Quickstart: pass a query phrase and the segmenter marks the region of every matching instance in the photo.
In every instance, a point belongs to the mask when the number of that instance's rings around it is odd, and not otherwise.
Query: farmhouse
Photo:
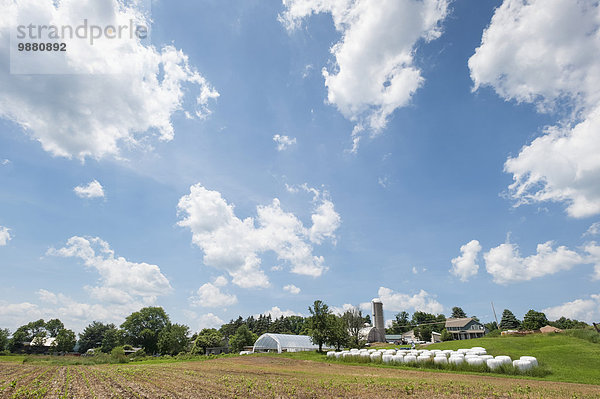
[[[454,340],[460,340],[476,338],[480,338],[484,336],[487,332],[484,326],[480,323],[472,318],[448,318],[445,323],[445,327],[448,332],[451,333]]]
[[[318,345],[314,344],[309,336],[303,335],[293,335],[283,334],[265,333],[257,339],[253,347],[253,352],[275,352],[279,353],[286,352],[294,352],[318,350]],[[323,344],[323,348],[332,348]]]
[[[52,337],[36,337],[30,342],[25,344],[26,352],[31,353],[47,353],[56,346],[56,338]]]

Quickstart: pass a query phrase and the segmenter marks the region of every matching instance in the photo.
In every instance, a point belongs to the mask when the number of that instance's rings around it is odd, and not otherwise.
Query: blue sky
[[[0,264],[4,289],[0,296],[0,326],[12,329],[33,319],[58,317],[78,332],[93,319],[120,323],[126,315],[146,305],[162,305],[174,320],[196,329],[217,326],[239,315],[304,314],[316,298],[339,310],[381,296],[388,321],[400,310],[446,313],[455,305],[485,321],[492,321],[491,300],[499,313],[508,307],[520,318],[528,309],[545,310],[550,319],[564,316],[591,321],[600,319],[600,248],[598,244],[600,204],[600,118],[599,6],[573,3],[567,0],[533,1],[343,0],[152,2],[151,45],[132,37],[115,46],[108,40],[87,48],[68,42],[69,70],[26,75],[14,70],[10,34],[19,20],[32,17],[24,2],[6,2],[10,11],[0,22]],[[125,21],[137,12],[107,0],[65,1],[61,6],[40,0],[53,21]]]

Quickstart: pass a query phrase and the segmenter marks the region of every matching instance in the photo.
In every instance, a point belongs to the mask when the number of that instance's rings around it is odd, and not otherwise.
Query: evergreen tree
[[[541,312],[538,312],[534,310],[529,310],[524,317],[523,323],[522,324],[522,328],[526,330],[537,330],[549,324],[545,314]]]
[[[466,318],[467,316],[466,314],[461,307],[453,307],[452,310],[451,318]]]
[[[520,322],[510,310],[506,309],[505,309],[502,314],[501,323],[500,321],[499,329],[501,330],[516,329],[520,328],[521,323]]]

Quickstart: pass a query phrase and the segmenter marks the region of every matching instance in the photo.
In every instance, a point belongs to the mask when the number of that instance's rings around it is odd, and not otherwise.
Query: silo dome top
[[[375,298],[371,300],[373,301],[371,302],[376,303],[382,303],[381,299],[379,298]]]

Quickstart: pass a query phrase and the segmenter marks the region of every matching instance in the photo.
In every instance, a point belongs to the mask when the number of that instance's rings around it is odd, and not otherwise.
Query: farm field
[[[203,361],[170,363],[82,366],[66,366],[8,362],[0,362],[0,398],[237,398],[253,397],[270,398],[302,398],[367,397],[388,398],[408,397],[415,398],[531,398],[600,398],[600,386],[486,376],[443,373],[413,370],[326,363],[274,355],[253,355],[238,357],[228,357]]]

